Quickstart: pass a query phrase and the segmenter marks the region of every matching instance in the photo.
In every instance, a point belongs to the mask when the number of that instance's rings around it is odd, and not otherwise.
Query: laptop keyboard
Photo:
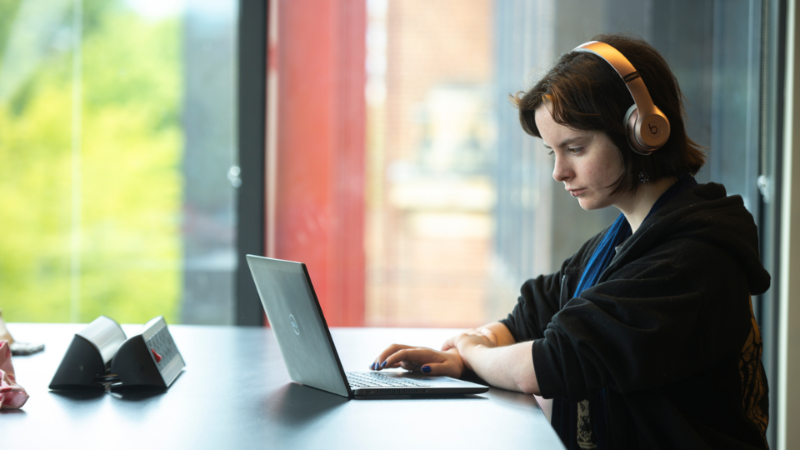
[[[399,378],[386,376],[378,373],[366,372],[362,373],[346,373],[347,378],[351,388],[378,387],[420,387],[429,386],[412,379],[406,378]]]

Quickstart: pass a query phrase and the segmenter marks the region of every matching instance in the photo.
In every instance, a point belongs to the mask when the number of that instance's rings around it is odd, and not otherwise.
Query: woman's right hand
[[[456,348],[443,351],[439,351],[423,347],[416,347],[398,344],[393,344],[383,351],[370,367],[373,370],[401,367],[410,371],[420,371],[427,375],[438,375],[459,378],[464,370],[464,364]]]

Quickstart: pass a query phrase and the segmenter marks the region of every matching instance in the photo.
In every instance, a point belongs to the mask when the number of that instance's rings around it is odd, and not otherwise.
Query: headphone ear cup
[[[625,115],[624,122],[629,145],[635,153],[647,156],[651,153],[639,143],[636,138],[636,123],[639,116],[637,105],[634,103],[628,110]]]

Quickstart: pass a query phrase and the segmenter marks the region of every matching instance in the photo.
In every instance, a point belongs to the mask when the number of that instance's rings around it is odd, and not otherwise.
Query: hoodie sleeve
[[[671,384],[740,351],[750,327],[750,303],[746,272],[720,248],[694,241],[685,242],[679,248],[667,246],[621,268],[608,279],[585,291],[578,297],[570,299],[543,330],[543,337],[535,341],[533,347],[533,362],[542,394],[545,398],[564,397],[570,401],[581,401],[601,388],[608,387],[623,393]]]
[[[549,275],[543,275],[525,282],[521,287],[518,302],[513,311],[505,319],[500,320],[510,331],[516,342],[522,342],[542,338],[547,327],[553,317],[563,306],[569,298],[569,286],[575,287],[581,274],[575,271],[578,266],[576,262],[586,260],[593,252],[606,230],[603,230],[588,241],[572,256],[564,261],[559,271]]]
[[[509,329],[516,342],[528,341],[543,337],[543,333],[554,314],[558,311],[559,296],[563,277],[560,271],[550,275],[543,275],[527,281],[522,285],[517,304],[511,313],[504,319],[500,321]]]

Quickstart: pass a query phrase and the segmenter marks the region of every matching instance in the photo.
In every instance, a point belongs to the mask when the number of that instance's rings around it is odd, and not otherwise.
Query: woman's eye
[[[548,152],[548,155],[552,157],[554,156],[554,151],[550,150],[552,151]]]
[[[584,149],[581,147],[578,147],[574,148],[568,148],[568,151],[573,154],[577,154],[581,152]]]

